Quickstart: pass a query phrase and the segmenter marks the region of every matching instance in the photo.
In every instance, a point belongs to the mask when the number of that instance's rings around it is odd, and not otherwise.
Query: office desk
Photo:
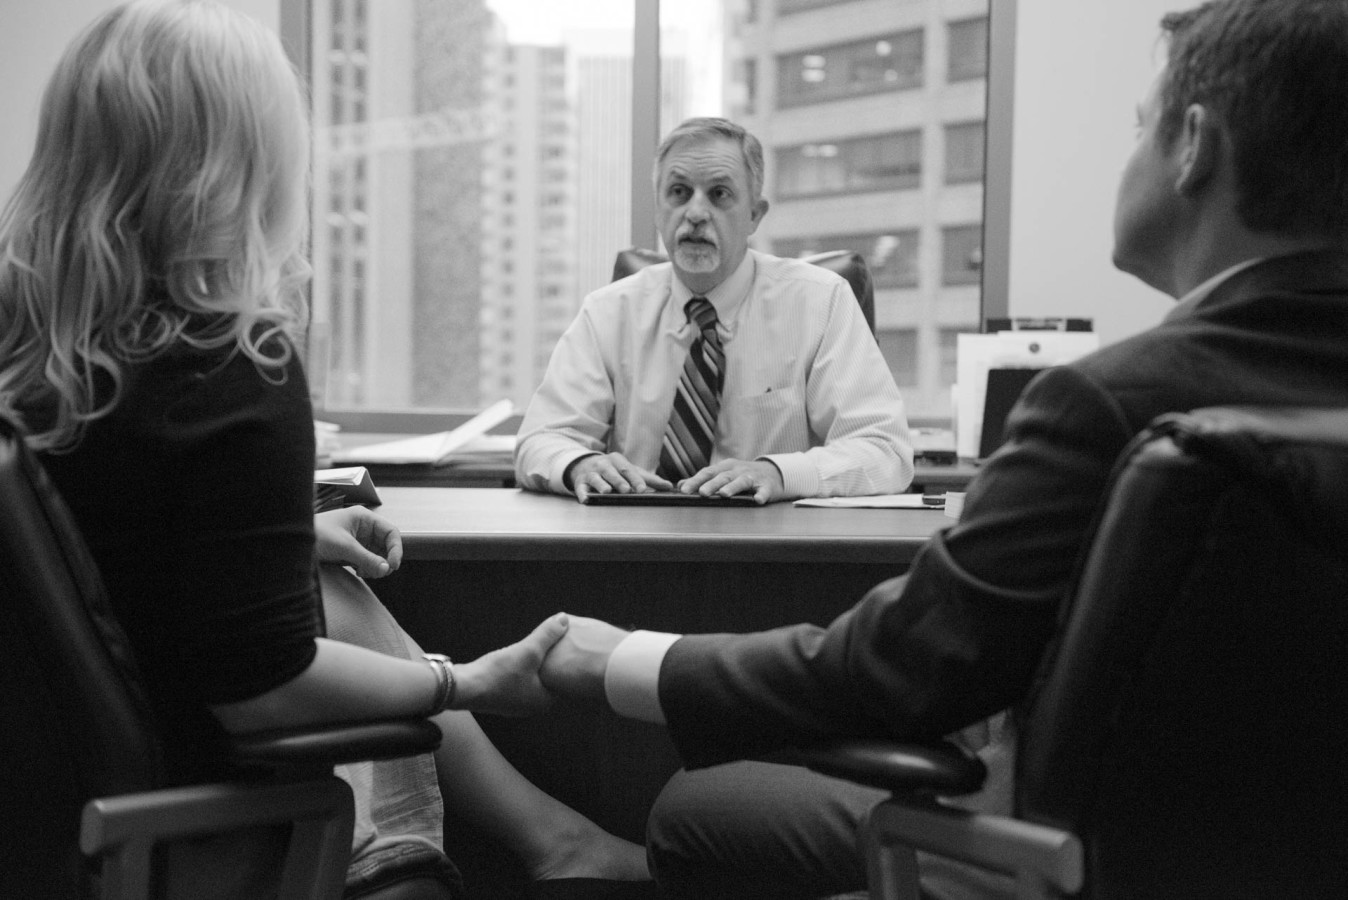
[[[750,631],[803,621],[827,624],[878,582],[903,573],[929,534],[951,522],[940,511],[795,508],[787,503],[758,508],[584,507],[569,498],[504,489],[381,488],[381,513],[402,529],[406,557],[400,572],[370,584],[422,648],[464,660],[519,639],[547,615],[559,610],[598,617],[619,625],[677,632]],[[530,779],[616,833],[639,841],[650,802],[679,763],[663,728],[619,719],[607,710],[564,705],[526,721],[480,716],[483,726],[506,755]]]
[[[427,465],[367,465],[376,486],[405,487],[515,487],[513,460],[508,454],[492,459],[479,458],[438,467]],[[915,466],[915,476],[910,490],[963,490],[976,473],[977,467],[971,462],[962,460],[952,464],[933,464],[919,459]],[[405,437],[399,434],[343,433],[340,439],[343,446],[352,448]]]
[[[380,487],[381,514],[399,524],[408,560],[514,560],[623,562],[764,563],[768,562],[906,564],[934,529],[949,523],[937,510],[797,508],[786,502],[760,507],[643,507],[583,506],[571,498],[510,489]]]

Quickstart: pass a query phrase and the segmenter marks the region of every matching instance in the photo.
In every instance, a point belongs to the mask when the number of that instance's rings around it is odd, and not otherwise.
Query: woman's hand
[[[358,575],[367,578],[378,578],[397,570],[401,563],[402,543],[400,534],[395,526],[364,507],[354,506],[315,514],[316,554],[320,562],[350,565]]]
[[[455,664],[456,693],[453,708],[504,715],[522,716],[540,712],[551,704],[553,696],[543,685],[539,677],[539,669],[550,648],[566,633],[569,623],[566,613],[558,613],[545,620],[521,641],[486,654],[468,663]]]

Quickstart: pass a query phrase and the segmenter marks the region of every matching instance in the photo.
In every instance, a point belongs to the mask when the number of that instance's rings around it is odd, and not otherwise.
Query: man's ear
[[[1220,164],[1223,135],[1213,113],[1201,104],[1192,104],[1185,110],[1181,130],[1177,139],[1179,159],[1175,187],[1180,196],[1192,197],[1203,189],[1212,178]]]
[[[768,211],[770,205],[768,200],[761,198],[754,203],[751,212],[751,220],[754,232]]]

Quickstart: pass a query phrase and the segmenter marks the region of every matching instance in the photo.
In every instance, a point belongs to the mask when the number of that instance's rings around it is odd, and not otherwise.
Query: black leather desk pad
[[[656,492],[600,493],[589,493],[585,501],[585,505],[692,506],[753,506],[757,505],[752,494],[739,494],[731,496],[691,494],[673,491],[654,491]]]

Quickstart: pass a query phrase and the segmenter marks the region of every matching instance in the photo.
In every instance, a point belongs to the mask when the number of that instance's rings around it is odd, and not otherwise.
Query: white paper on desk
[[[989,334],[961,333],[957,335],[956,381],[954,391],[956,452],[959,457],[973,459],[978,458],[989,368],[1046,368],[1070,362],[1099,348],[1099,335],[1091,332],[1006,331]]]
[[[446,464],[451,465],[475,462],[492,462],[502,460],[512,461],[517,441],[515,434],[484,434],[470,440],[451,454]]]
[[[497,402],[453,430],[353,448],[334,453],[331,458],[335,464],[418,464],[443,465],[450,461],[453,454],[475,439],[484,436],[486,432],[510,416],[514,410],[512,402],[507,399]]]
[[[930,504],[924,502],[924,495],[919,493],[902,493],[899,494],[841,497],[807,498],[795,500],[793,505],[804,507],[843,508],[881,508],[900,509],[907,508],[940,510],[944,503]]]

